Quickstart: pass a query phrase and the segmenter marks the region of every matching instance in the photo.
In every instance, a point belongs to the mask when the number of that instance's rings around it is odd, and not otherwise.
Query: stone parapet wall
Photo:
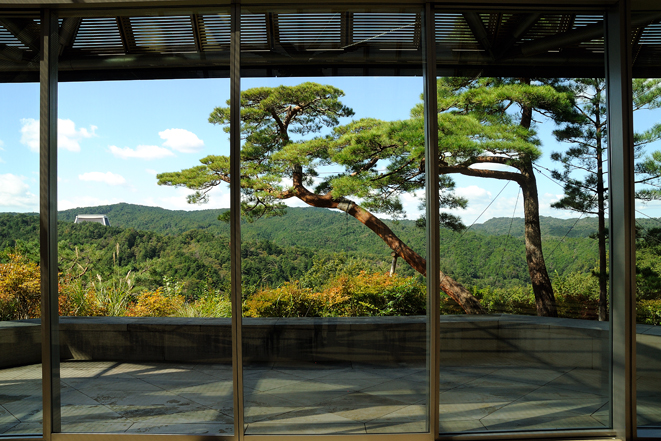
[[[426,359],[426,317],[299,318],[243,318],[243,355],[246,363],[279,361],[393,363],[419,363]],[[441,316],[441,358],[445,361],[456,359],[464,362],[486,360],[496,357],[528,363],[539,363],[558,366],[604,369],[608,367],[608,323],[580,320],[507,315],[471,316]],[[62,360],[101,360],[146,362],[229,363],[231,359],[231,318],[139,318],[117,317],[61,317],[60,322],[60,348]],[[41,359],[41,340],[39,320],[0,322],[0,367],[39,363]],[[661,366],[661,328],[638,325],[638,369],[653,369]]]

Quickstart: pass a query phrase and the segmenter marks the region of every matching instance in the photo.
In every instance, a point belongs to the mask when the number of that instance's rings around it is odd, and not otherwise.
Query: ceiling
[[[277,76],[384,75],[422,75],[422,13],[400,12],[372,12],[284,13],[264,12],[244,13],[241,18],[241,72],[244,77]],[[137,14],[70,17],[60,19],[60,81],[84,80],[229,77],[230,16],[228,11],[219,13],[163,10],[161,15],[150,16]],[[603,16],[599,14],[528,13],[516,12],[511,13],[435,12],[436,57],[439,75],[565,76],[604,76]],[[0,17],[0,81],[37,81],[40,26],[38,16],[7,14]],[[658,76],[661,71],[661,14],[637,14],[632,16],[632,36],[635,76]]]

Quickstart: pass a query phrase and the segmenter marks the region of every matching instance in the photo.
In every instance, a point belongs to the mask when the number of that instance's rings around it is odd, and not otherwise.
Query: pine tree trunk
[[[375,216],[358,205],[352,204],[347,212],[369,228],[379,236],[397,255],[403,259],[414,269],[419,273],[426,277],[426,260],[413,250],[396,236],[388,226]],[[440,272],[440,286],[443,291],[457,302],[467,314],[485,314],[486,312],[478,300],[461,284],[442,272]]]
[[[605,195],[603,165],[603,153],[601,139],[601,130],[597,130],[596,158],[597,162],[597,192],[598,214],[598,237],[599,259],[599,288],[598,317],[599,321],[607,321],[607,292],[608,280],[606,250],[605,204]],[[600,127],[600,122],[599,115],[597,115],[597,127]]]
[[[533,289],[538,316],[558,317],[557,308],[552,286],[543,255],[542,246],[538,193],[532,161],[527,159],[521,162],[520,172],[523,178],[519,183],[521,187],[524,199],[525,233],[526,259]],[[521,126],[530,129],[532,121],[532,108],[528,106],[522,106]],[[530,79],[522,79],[523,83],[530,84]]]
[[[520,183],[524,200],[525,234],[526,259],[533,289],[538,316],[558,317],[557,308],[552,286],[543,255],[542,246],[538,196],[535,176],[531,162],[527,162],[521,171],[525,179]]]
[[[345,200],[335,200],[330,194],[320,195],[311,192],[302,185],[302,174],[300,170],[295,170],[293,182],[297,197],[307,204],[315,207],[340,209],[358,220],[381,238],[396,254],[407,262],[417,272],[426,277],[426,260],[398,238],[390,228],[373,214],[352,202]],[[443,291],[457,302],[467,314],[486,314],[486,310],[481,305],[479,301],[461,284],[440,271],[440,286]]]

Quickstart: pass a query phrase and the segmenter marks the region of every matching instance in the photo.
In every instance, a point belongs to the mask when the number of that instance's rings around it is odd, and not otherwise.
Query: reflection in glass
[[[422,78],[407,77],[305,76],[326,62],[351,70],[351,66],[372,57],[393,61],[410,60],[412,71],[421,67],[419,13],[285,13],[251,11],[242,18],[243,60],[250,65],[258,59],[269,60],[278,69],[296,69],[296,79],[242,78],[242,181],[243,199],[242,256],[244,389],[246,434],[339,434],[423,432],[427,430],[426,303],[424,274],[424,229],[416,226],[423,191],[424,135],[421,115],[411,118],[411,109],[421,105]],[[270,44],[259,49],[253,31],[267,21],[275,27]]]
[[[229,227],[217,218],[229,209],[226,184],[209,193],[209,206],[188,205],[186,197],[193,194],[180,170],[197,166],[204,156],[226,154],[230,147],[225,134],[207,122],[214,105],[229,98],[229,80],[101,81],[114,74],[104,68],[128,54],[135,56],[135,77],[140,77],[141,60],[146,53],[157,65],[175,54],[188,54],[190,67],[199,68],[207,50],[218,64],[227,57],[229,14],[184,14],[178,16],[85,17],[67,21],[77,27],[61,56],[63,78],[76,79],[77,70],[65,61],[78,57],[87,58],[90,82],[62,81],[59,88],[59,236],[61,357],[62,432],[190,434],[224,435],[233,433],[233,394],[231,360],[231,335]]]
[[[576,30],[601,23],[602,16],[575,16],[570,24],[563,21],[565,16],[553,14],[436,13],[438,67],[441,72],[458,65],[463,76],[438,78],[439,151],[442,182],[441,203],[452,204],[451,191],[465,198],[466,208],[459,204],[442,209],[441,248],[441,307],[440,432],[580,429],[609,426],[609,343],[606,289],[607,285],[604,186],[608,176],[605,153],[605,99],[602,80],[546,79],[532,77],[539,66],[548,66],[545,76],[553,74],[556,52],[542,49],[545,40],[568,25]],[[603,70],[603,40],[577,39],[564,55],[582,53],[584,70]],[[488,76],[487,72],[508,72],[507,64],[513,60],[528,66],[530,78]],[[488,65],[480,74],[471,75],[471,66]]]
[[[637,317],[636,334],[636,360],[637,420],[640,436],[657,436],[661,431],[661,377],[659,373],[659,350],[661,346],[661,331],[659,327],[661,315],[661,300],[658,283],[661,269],[658,264],[661,241],[661,222],[655,201],[659,199],[659,184],[661,184],[661,151],[660,147],[658,98],[661,91],[661,83],[658,79],[637,78],[633,79],[634,129],[637,154],[635,167],[636,195],[638,202],[636,206],[636,287]]]
[[[40,323],[41,312],[39,224],[39,122],[39,44],[40,26],[36,17],[15,15],[11,17],[0,16],[0,92],[3,104],[0,110],[0,436],[13,435],[42,434],[42,429],[41,328]]]

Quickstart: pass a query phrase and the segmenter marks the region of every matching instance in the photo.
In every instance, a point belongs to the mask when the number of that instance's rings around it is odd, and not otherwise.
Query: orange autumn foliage
[[[29,261],[20,254],[8,254],[9,262],[0,264],[0,313],[8,320],[16,320],[40,317],[40,305],[41,299],[40,280],[40,270],[37,264]]]

